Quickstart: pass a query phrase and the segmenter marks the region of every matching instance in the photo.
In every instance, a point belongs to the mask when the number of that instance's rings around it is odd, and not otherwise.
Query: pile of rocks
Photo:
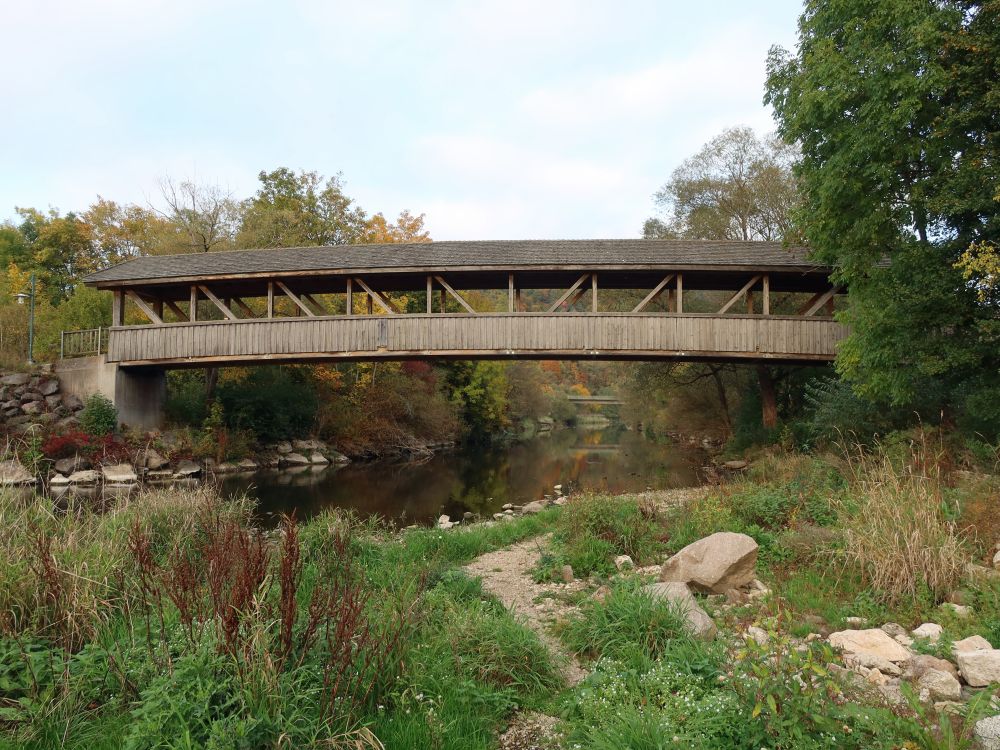
[[[321,465],[350,463],[350,459],[332,448],[324,442],[319,440],[295,440],[293,441],[281,441],[267,447],[266,452],[261,457],[262,464],[266,466],[279,467],[314,466]],[[223,470],[221,466],[214,469],[218,471]]]
[[[61,428],[74,428],[79,424],[76,415],[84,406],[77,396],[61,393],[58,378],[45,374],[9,373],[0,375],[0,432],[4,431],[14,434],[24,434],[39,426],[52,425]]]

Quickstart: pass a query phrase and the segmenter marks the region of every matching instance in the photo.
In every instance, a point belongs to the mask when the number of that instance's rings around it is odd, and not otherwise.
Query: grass
[[[1000,581],[964,577],[964,560],[985,560],[993,538],[958,531],[986,514],[988,478],[950,479],[924,457],[888,460],[763,457],[746,479],[715,490],[683,509],[662,512],[638,496],[573,498],[566,507],[491,525],[400,531],[333,512],[270,532],[253,528],[245,502],[222,502],[208,490],[147,492],[101,512],[80,503],[58,512],[43,498],[22,502],[0,492],[0,748],[230,748],[275,746],[493,748],[498,730],[521,707],[559,713],[569,747],[820,748],[960,747],[964,739],[949,740],[934,716],[900,715],[840,697],[824,666],[832,657],[816,647],[803,651],[778,647],[817,628],[813,615],[835,630],[851,615],[913,627],[925,621],[939,622],[945,631],[941,644],[917,643],[918,650],[946,654],[949,643],[977,632],[1000,646]],[[617,574],[613,557],[628,553],[638,565],[659,563],[672,551],[720,529],[749,533],[761,544],[760,574],[774,595],[715,616],[724,633],[754,622],[771,632],[769,645],[693,641],[675,611],[642,595],[640,574]],[[559,664],[542,643],[460,568],[482,554],[549,532],[554,537],[540,577],[571,563],[577,575],[610,579],[603,601],[581,592],[553,596],[579,606],[579,613],[557,629],[566,649],[591,661],[593,672],[579,687],[565,687]],[[964,620],[937,605],[958,590],[973,612]]]
[[[537,575],[540,580],[560,580],[562,566],[570,565],[577,576],[601,575],[608,576],[615,572],[614,557],[627,554],[637,566],[658,562],[666,548],[665,542],[667,534],[664,515],[651,499],[640,496],[628,495],[614,496],[587,494],[579,494],[570,498],[562,513],[556,517],[552,543],[549,551],[543,556]]]

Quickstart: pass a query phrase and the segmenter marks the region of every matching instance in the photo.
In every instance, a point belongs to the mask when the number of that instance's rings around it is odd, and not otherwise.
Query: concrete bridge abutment
[[[114,362],[108,362],[105,355],[59,360],[53,369],[60,382],[60,388],[63,393],[75,395],[83,400],[98,392],[110,399],[117,409],[119,424],[141,430],[159,429],[163,426],[166,391],[166,377],[164,368],[154,367],[124,367]]]

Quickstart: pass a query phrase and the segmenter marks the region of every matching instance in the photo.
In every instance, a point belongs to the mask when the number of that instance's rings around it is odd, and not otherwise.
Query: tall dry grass
[[[51,498],[0,489],[0,636],[15,637],[26,636],[43,637],[73,651],[92,638],[103,624],[129,607],[139,594],[134,568],[129,557],[129,532],[135,519],[152,529],[160,549],[168,549],[179,541],[189,539],[195,530],[199,507],[221,504],[210,488],[187,490],[164,488],[145,490],[133,496],[116,498],[108,509],[94,508],[95,500],[81,497],[67,499],[64,507],[58,507]],[[223,503],[223,512],[233,518],[249,518],[249,506],[244,503]]]
[[[836,500],[843,529],[843,546],[836,551],[843,561],[858,568],[877,596],[889,604],[928,595],[938,602],[961,583],[969,562],[967,540],[955,521],[959,510],[950,506],[942,491],[941,465],[924,442],[914,442],[906,461],[895,460],[884,451],[866,452],[860,449],[850,452],[851,483],[848,491]]]

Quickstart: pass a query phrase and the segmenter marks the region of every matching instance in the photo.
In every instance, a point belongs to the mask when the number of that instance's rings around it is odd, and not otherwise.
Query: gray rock
[[[60,459],[55,462],[54,467],[55,471],[59,473],[67,476],[81,469],[89,468],[89,462],[78,455],[72,457]]]
[[[541,501],[533,501],[526,504],[522,507],[522,514],[529,515],[540,513],[546,508],[545,504]]]
[[[337,451],[329,451],[328,454],[329,458],[335,463],[340,464],[346,464],[351,463],[351,459],[347,456]]]
[[[26,415],[36,415],[41,413],[44,409],[44,402],[40,401],[33,401],[22,404],[21,409]]]
[[[238,467],[234,463],[228,462],[221,462],[214,467],[213,471],[216,473],[232,473],[238,471]]]
[[[841,649],[845,654],[874,656],[892,662],[908,662],[912,655],[907,649],[892,638],[881,629],[869,629],[867,630],[846,630],[833,633],[829,636],[828,641],[833,647]]]
[[[310,460],[301,454],[293,452],[282,455],[282,463],[293,466],[305,466],[311,464]]]
[[[942,671],[947,672],[957,679],[959,670],[950,662],[930,655],[922,654],[915,654],[910,660],[905,663],[902,678],[916,682],[921,678],[926,671],[931,670]]]
[[[53,411],[61,406],[61,398],[57,395],[50,395],[45,397],[44,401],[48,410]]]
[[[153,448],[149,448],[145,451],[144,460],[145,467],[152,471],[159,471],[168,465],[169,461]]]
[[[84,405],[81,399],[77,395],[65,393],[61,396],[63,405],[68,409],[75,411],[83,410]]]
[[[52,476],[49,480],[50,486],[65,486],[70,484],[69,479],[65,476],[61,474],[57,473]]]
[[[291,453],[293,449],[291,445],[288,441],[283,441],[276,443],[273,447],[275,451],[282,455],[286,454]]]
[[[202,470],[202,467],[194,461],[187,459],[182,459],[177,464],[174,474],[175,477],[182,478],[192,477],[200,474]]]
[[[237,467],[242,471],[253,471],[258,469],[258,464],[253,460],[248,458],[244,458],[237,462]]]
[[[40,381],[38,387],[38,391],[44,396],[51,396],[59,392],[59,381],[52,379]]]
[[[0,378],[0,385],[9,386],[23,386],[28,384],[30,379],[29,375],[25,373],[13,373]]]
[[[994,569],[1000,570],[1000,550],[998,550],[993,557],[992,562]]]
[[[934,623],[923,623],[912,631],[911,635],[915,638],[921,638],[926,639],[932,642],[937,642],[944,631],[941,625]]]
[[[964,651],[991,650],[993,647],[990,642],[981,636],[977,635],[973,635],[953,643],[952,648],[953,653]]]
[[[957,701],[961,699],[961,686],[958,680],[948,672],[935,669],[927,669],[916,684],[920,698],[925,702],[946,701]]]
[[[744,460],[731,460],[723,463],[722,466],[727,469],[733,471],[740,471],[746,469],[748,465],[748,462]]]
[[[324,454],[317,452],[312,453],[309,457],[309,460],[311,464],[325,465],[330,463],[329,458],[328,460]]]
[[[994,649],[984,650],[953,651],[960,673],[967,684],[973,687],[984,687],[996,682],[1000,682],[1000,650]]]
[[[13,486],[34,484],[36,479],[21,463],[16,460],[5,460],[0,462],[0,486]]]
[[[32,402],[39,402],[45,400],[42,394],[36,391],[27,391],[21,395],[20,400],[21,403],[24,404]]]
[[[1000,750],[1000,714],[977,721],[974,727],[974,733],[983,750]]]
[[[907,630],[897,623],[891,622],[882,625],[880,629],[884,631],[887,634],[894,638],[901,635],[907,635]]]
[[[664,563],[660,576],[661,582],[682,582],[707,593],[723,593],[728,589],[743,586],[753,580],[758,551],[758,545],[750,536],[731,532],[717,532],[685,547]]]
[[[101,475],[97,470],[78,470],[69,475],[68,480],[69,484],[79,484],[83,485],[96,484],[99,480]]]
[[[718,629],[711,617],[702,609],[693,595],[687,584],[675,581],[650,584],[641,589],[655,600],[667,602],[676,607],[684,617],[692,636],[701,640],[711,640],[715,638]]]
[[[574,579],[574,572],[572,566],[568,565],[564,565],[561,569],[562,580],[566,583],[571,583]]]
[[[128,484],[135,483],[138,479],[135,470],[129,463],[116,464],[118,465],[103,466],[101,470],[105,484]]]

